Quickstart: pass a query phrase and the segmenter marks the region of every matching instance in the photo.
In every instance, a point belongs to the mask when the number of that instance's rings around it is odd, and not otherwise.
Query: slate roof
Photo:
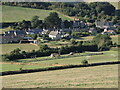
[[[51,31],[49,35],[56,36],[60,33],[57,31]]]

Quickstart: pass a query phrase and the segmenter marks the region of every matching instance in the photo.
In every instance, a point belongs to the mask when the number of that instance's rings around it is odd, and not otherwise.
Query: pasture
[[[52,10],[47,10],[39,9],[25,8],[21,7],[9,6],[4,6],[3,4],[2,9],[2,22],[16,22],[24,20],[31,20],[33,16],[36,16],[34,15],[40,16],[38,17],[42,20],[44,20],[44,18],[46,18],[49,14],[51,12],[57,12],[58,13],[60,18],[62,18],[62,20],[69,20],[73,19],[60,13],[56,11]]]
[[[2,54],[4,54],[8,53],[17,48],[21,49],[21,50],[25,51],[38,50],[39,48],[40,47],[35,45],[29,44],[0,44],[0,45],[2,48]],[[1,53],[0,52],[0,54],[1,54]]]
[[[13,75],[3,76],[1,77],[3,81],[2,86],[2,87],[7,88],[117,88],[118,86],[118,65],[105,65],[101,66],[90,67],[80,68],[76,68],[70,69],[58,70],[52,71],[40,72],[25,74],[21,74]]]
[[[63,58],[53,58],[46,56],[48,57],[29,58],[31,59],[21,59],[17,60],[16,64],[17,63],[20,62],[18,63],[22,63],[18,65],[18,64],[17,65],[13,63],[14,64],[9,64],[11,63],[7,64],[1,63],[3,67],[2,66],[2,71],[8,71],[19,70],[22,66],[24,70],[25,69],[29,69],[32,68],[32,69],[36,68],[51,67],[57,66],[72,65],[76,65],[81,64],[82,59],[83,60],[86,60],[90,63],[88,64],[93,63],[105,62],[118,61],[118,52],[116,51],[104,51],[102,55],[95,55],[89,56],[89,53],[88,52],[84,53],[82,53],[78,54],[78,53],[72,56],[64,55],[60,56]],[[33,60],[32,61],[32,62],[29,61]],[[38,61],[35,60],[40,60]],[[83,56],[80,56],[81,55]],[[25,62],[27,63],[24,63]]]
[[[58,58],[54,59],[55,58],[51,59],[49,61],[49,59],[50,57],[46,57],[46,59],[44,56],[45,59],[42,58],[40,58],[42,59],[38,58],[32,60],[40,60],[42,61],[34,62],[30,62],[33,63],[38,63],[38,64],[47,66],[56,65],[56,64],[59,65],[68,65],[73,64],[71,65],[81,64],[81,61],[84,60],[88,60],[89,63],[94,63],[103,62],[118,61],[118,52],[116,51],[107,51],[102,53],[105,53],[102,55],[95,55],[89,56],[88,54],[84,53],[80,54],[82,55],[82,54],[85,56],[79,56],[81,55],[76,56],[78,55],[74,55],[70,57],[65,56],[67,57],[63,56],[65,57],[63,58],[56,59]],[[23,60],[25,60],[24,58]],[[47,59],[48,59],[48,60],[45,60]],[[22,61],[21,59],[20,61]]]
[[[26,69],[31,69],[44,68],[42,65],[42,67],[39,65],[31,65],[17,64],[9,64],[5,63],[7,64],[2,64],[2,71],[16,71],[21,69],[19,68]],[[1,72],[1,71],[0,70],[0,72]]]

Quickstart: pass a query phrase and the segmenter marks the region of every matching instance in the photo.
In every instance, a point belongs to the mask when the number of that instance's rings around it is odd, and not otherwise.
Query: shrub
[[[3,57],[2,55],[2,60],[0,61],[5,61],[5,62],[9,61],[9,59],[5,54]]]
[[[84,65],[87,65],[88,63],[88,61],[87,60],[83,60],[80,62]]]

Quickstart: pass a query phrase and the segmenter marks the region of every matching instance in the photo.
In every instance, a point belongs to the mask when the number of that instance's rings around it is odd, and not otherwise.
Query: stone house
[[[53,40],[57,40],[61,39],[61,32],[57,31],[52,31],[49,33],[49,37]]]

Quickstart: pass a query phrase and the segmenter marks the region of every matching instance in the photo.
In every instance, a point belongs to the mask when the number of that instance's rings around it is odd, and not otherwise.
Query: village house
[[[29,29],[29,30],[25,32],[28,34],[42,34],[40,33],[44,30],[42,29]]]
[[[0,36],[0,43],[4,44],[9,43],[17,42],[17,43],[22,39],[24,38],[15,36],[14,37],[10,36]]]
[[[108,34],[115,35],[116,34],[115,30],[109,29],[110,28],[105,28],[103,32],[101,34],[105,35]]]
[[[20,36],[18,37],[23,37],[27,34],[26,33],[24,30],[12,30],[10,31],[4,32],[4,36],[6,36],[17,37]]]
[[[25,37],[26,33],[24,30],[10,30],[12,31],[3,32],[5,33],[1,36],[0,36],[2,40],[0,43],[9,43],[18,42]]]
[[[49,34],[50,30],[46,29],[42,29],[44,30],[40,33],[43,35]]]
[[[94,34],[92,35],[97,35],[97,30],[94,28],[89,28],[89,31],[87,32]]]
[[[20,37],[24,37],[26,34],[27,33],[23,30],[15,30],[14,33],[15,36]]]
[[[61,32],[57,31],[52,31],[49,33],[49,37],[53,40],[57,40],[61,39]]]
[[[96,27],[98,27],[102,29],[107,28],[114,27],[114,26],[112,21],[96,21],[95,23]]]
[[[85,22],[81,21],[78,19],[74,19],[73,24],[73,28],[84,28],[86,26]]]

